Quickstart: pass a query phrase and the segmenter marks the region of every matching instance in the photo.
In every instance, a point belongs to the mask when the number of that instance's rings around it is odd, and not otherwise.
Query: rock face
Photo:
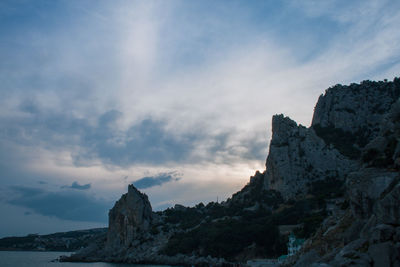
[[[379,129],[375,131],[369,143],[363,148],[361,161],[362,165],[359,169],[349,174],[346,180],[346,190],[347,198],[350,207],[345,216],[337,219],[328,217],[323,225],[309,241],[301,254],[288,265],[294,262],[301,263],[303,258],[311,251],[318,251],[318,257],[312,263],[316,266],[400,266],[400,217],[400,167],[398,163],[400,155],[399,145],[400,141],[400,100],[394,99],[389,109],[384,105],[390,101],[382,101],[383,105],[387,111],[381,118]],[[399,90],[399,78],[394,83],[390,83],[387,87]],[[296,266],[305,266],[298,263]]]
[[[307,128],[297,124],[289,118],[282,115],[274,115],[272,122],[272,139],[270,143],[270,149],[266,164],[265,183],[265,188],[279,191],[285,200],[304,196],[308,191],[311,184],[318,180],[331,178],[344,180],[346,174],[357,167],[356,162],[350,160],[341,154],[331,146],[327,145],[324,140],[317,136],[312,128]]]
[[[391,171],[387,171],[374,168],[367,168],[350,174],[346,182],[347,191],[353,214],[362,219],[367,219],[373,214],[373,205],[382,197],[384,193],[396,183],[398,182],[398,173]]]
[[[128,189],[128,193],[124,194],[116,203],[113,208],[109,212],[109,224],[106,247],[109,249],[117,249],[123,247],[129,247],[134,240],[137,239],[141,232],[148,231],[153,219],[152,208],[147,196],[136,189],[133,185],[129,185]]]
[[[362,129],[366,130],[367,138],[371,139],[376,136],[380,128],[382,118],[390,109],[392,105],[400,96],[400,80],[396,79],[392,82],[377,82],[365,81],[360,84],[352,84],[348,86],[337,85],[326,90],[325,94],[320,96],[316,105],[312,121],[312,126],[319,125],[323,128],[330,127],[353,133],[357,133]]]
[[[353,84],[349,86],[337,85],[326,90],[325,95],[320,96],[316,105],[311,127],[307,128],[282,115],[274,115],[272,122],[272,137],[266,164],[264,183],[265,188],[279,191],[285,200],[304,196],[309,190],[312,183],[316,181],[332,178],[344,180],[348,174],[360,167],[358,160],[361,155],[361,149],[379,135],[382,122],[394,103],[400,95],[400,79],[396,79],[392,82],[375,82],[365,81],[360,84]]]

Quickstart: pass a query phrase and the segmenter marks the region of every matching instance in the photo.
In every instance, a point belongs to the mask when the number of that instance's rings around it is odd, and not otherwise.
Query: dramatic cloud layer
[[[78,166],[90,164],[91,160],[100,159],[105,164],[121,166],[127,166],[138,163],[161,164],[171,162],[179,163],[183,162],[216,161],[216,152],[230,150],[227,156],[219,159],[225,162],[229,160],[228,156],[235,156],[239,159],[258,159],[265,154],[265,139],[260,146],[260,139],[253,136],[242,138],[243,144],[234,145],[227,142],[236,134],[227,132],[217,134],[207,133],[201,127],[180,133],[176,133],[173,129],[168,129],[166,121],[156,120],[150,118],[142,120],[125,129],[119,129],[118,121],[124,114],[114,109],[100,115],[94,124],[84,119],[62,113],[52,112],[42,110],[30,101],[28,109],[25,102],[20,109],[23,113],[12,117],[0,118],[0,123],[4,125],[2,137],[4,141],[8,141],[29,146],[42,146],[48,149],[70,149],[74,164]],[[202,149],[202,154],[198,153]]]
[[[49,231],[51,222],[63,226],[63,230],[90,225],[84,221],[103,222],[105,213],[133,181],[147,193],[154,209],[160,209],[179,203],[187,205],[226,198],[244,185],[256,169],[263,169],[271,133],[270,125],[272,114],[284,113],[304,125],[309,125],[316,100],[325,89],[335,84],[357,82],[366,79],[391,79],[400,73],[400,2],[388,0],[270,1],[183,1],[101,1],[10,1],[0,1],[0,187],[0,211],[6,210],[16,221],[27,216],[36,220],[37,232]],[[0,228],[18,233],[16,226],[9,218]],[[26,233],[28,228],[19,225],[20,233]]]

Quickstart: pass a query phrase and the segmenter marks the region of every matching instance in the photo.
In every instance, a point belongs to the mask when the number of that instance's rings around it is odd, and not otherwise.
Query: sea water
[[[0,267],[141,267],[161,267],[161,265],[149,265],[129,264],[103,263],[104,262],[88,263],[80,263],[58,262],[54,262],[54,260],[59,258],[59,256],[64,255],[70,255],[70,252],[41,252],[19,251],[0,251]],[[162,265],[164,267],[166,265]]]

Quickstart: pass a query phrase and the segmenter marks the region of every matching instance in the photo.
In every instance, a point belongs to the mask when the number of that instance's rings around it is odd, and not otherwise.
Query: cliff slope
[[[362,152],[362,167],[356,171],[349,174],[346,180],[346,196],[349,206],[344,215],[337,218],[331,217],[326,218],[322,226],[313,237],[309,239],[302,252],[298,256],[287,262],[287,265],[304,266],[400,266],[400,143],[400,99],[390,107],[391,108],[381,121],[380,128],[373,139],[366,145]]]

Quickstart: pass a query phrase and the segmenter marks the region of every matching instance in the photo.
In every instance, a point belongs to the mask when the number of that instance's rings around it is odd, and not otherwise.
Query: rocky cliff
[[[156,263],[210,266],[226,266],[256,258],[275,258],[286,253],[287,229],[291,229],[297,236],[307,239],[300,253],[288,258],[283,264],[289,266],[400,266],[400,101],[400,79],[396,78],[391,82],[364,82],[347,86],[337,85],[329,89],[318,99],[311,127],[307,128],[282,115],[274,116],[272,122],[272,135],[265,171],[256,173],[244,188],[222,203],[199,204],[194,207],[177,206],[161,212],[154,213],[146,196],[131,186],[111,210],[107,237],[64,260],[75,261],[111,261],[135,263]]]
[[[352,84],[348,86],[338,85],[332,87],[326,90],[324,95],[320,96],[314,110],[312,122],[312,126],[319,126],[322,128],[333,128],[342,130],[357,135],[366,139],[364,144],[376,136],[379,131],[381,122],[384,115],[388,113],[392,105],[399,97],[399,81],[395,79],[393,82],[382,82],[364,81],[359,84]]]
[[[343,216],[336,217],[327,217],[314,236],[308,240],[307,244],[299,255],[287,262],[287,265],[304,266],[400,266],[400,172],[400,100],[396,101],[382,118],[379,129],[372,140],[364,147],[362,160],[363,166],[356,171],[349,174],[346,180],[346,196],[349,203],[349,208]]]
[[[325,94],[320,96],[316,104],[311,127],[307,128],[297,124],[289,118],[282,115],[274,115],[272,122],[272,138],[270,144],[269,154],[267,158],[264,184],[266,189],[272,189],[280,192],[285,199],[300,197],[304,196],[309,190],[312,183],[319,180],[334,179],[344,180],[348,173],[359,168],[359,159],[363,147],[377,136],[383,119],[400,95],[400,81],[396,79],[392,82],[377,82],[365,81],[360,84],[353,84],[349,86],[337,85],[326,90]]]
[[[304,197],[308,192],[313,182],[320,180],[333,179],[344,180],[347,173],[357,168],[357,162],[348,159],[332,146],[326,144],[323,139],[317,136],[313,128],[307,128],[298,124],[289,118],[282,115],[274,115],[272,122],[272,138],[270,145],[269,153],[266,164],[266,171],[264,181],[264,185],[266,189],[272,189],[281,193],[285,200]]]

